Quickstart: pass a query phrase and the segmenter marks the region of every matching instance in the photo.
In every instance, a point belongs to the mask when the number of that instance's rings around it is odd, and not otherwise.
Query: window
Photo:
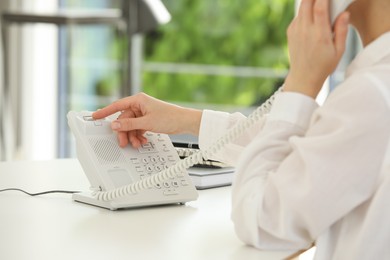
[[[227,1],[221,0],[212,1],[192,0],[168,0],[164,1],[173,16],[172,21],[153,34],[147,35],[145,41],[145,53],[143,71],[143,88],[145,92],[161,99],[177,102],[193,103],[208,106],[212,104],[237,107],[245,107],[257,105],[266,99],[282,82],[287,73],[288,59],[286,40],[286,29],[293,16],[294,10],[294,2],[287,0],[260,1],[256,0]]]
[[[121,84],[122,70],[122,54],[124,48],[122,48],[124,36],[120,39],[118,29],[110,25],[72,25],[61,28],[59,36],[60,40],[59,49],[59,68],[66,76],[60,79],[59,84],[64,86],[62,89],[64,98],[62,100],[60,111],[63,111],[61,117],[63,120],[60,124],[61,132],[65,135],[59,137],[59,157],[67,157],[75,155],[74,146],[72,142],[72,138],[66,122],[66,114],[68,110],[88,110],[92,111],[119,98],[119,88]],[[88,0],[60,0],[60,8],[67,9],[95,9],[118,8],[120,1]]]

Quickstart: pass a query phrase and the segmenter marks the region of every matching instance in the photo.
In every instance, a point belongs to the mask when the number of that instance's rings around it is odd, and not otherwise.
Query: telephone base
[[[143,207],[160,205],[165,204],[176,204],[185,205],[184,201],[180,202],[176,202],[172,201],[173,202],[159,203],[155,202],[147,203],[142,203],[127,202],[123,200],[105,201],[96,199],[93,195],[87,192],[86,192],[84,193],[76,193],[72,195],[72,200],[82,203],[107,209],[112,210],[112,211],[120,209],[139,208]]]

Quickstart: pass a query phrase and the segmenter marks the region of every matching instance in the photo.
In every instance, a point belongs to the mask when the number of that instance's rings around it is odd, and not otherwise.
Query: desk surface
[[[63,194],[50,194],[37,197],[32,197],[13,191],[0,193],[0,259],[144,259],[170,259],[202,260],[235,259],[281,259],[289,256],[292,252],[276,252],[260,251],[244,245],[236,236],[230,218],[230,186],[200,191],[198,200],[182,206],[164,206],[116,211],[111,211],[71,201],[71,195]],[[20,188],[32,192],[59,189],[88,191],[89,184],[77,160],[68,159],[37,162],[0,162],[0,188]]]

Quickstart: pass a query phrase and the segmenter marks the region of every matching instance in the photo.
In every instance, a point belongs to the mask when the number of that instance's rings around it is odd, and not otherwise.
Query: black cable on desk
[[[15,188],[8,188],[6,189],[1,189],[0,192],[11,191],[17,191],[22,192],[28,195],[33,196],[37,196],[46,194],[55,193],[65,193],[69,194],[80,193],[80,191],[75,191],[57,190],[53,190],[47,191],[36,193],[30,193],[21,189]]]

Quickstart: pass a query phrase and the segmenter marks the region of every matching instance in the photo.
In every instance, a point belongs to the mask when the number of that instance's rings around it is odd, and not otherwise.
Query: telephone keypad
[[[177,158],[173,155],[169,153],[173,151],[164,143],[165,141],[160,135],[155,139],[155,143],[149,142],[143,145],[138,149],[141,154],[140,158],[130,158],[130,162],[135,166],[136,171],[139,175],[139,179],[143,179],[158,173],[165,169],[167,169],[177,161]],[[182,186],[187,186],[190,184],[183,178],[185,173],[179,173],[176,178],[174,178],[170,181],[166,181],[162,183],[155,184],[153,188],[157,190],[162,190],[163,195],[166,196],[176,195],[179,194],[178,189]],[[155,151],[156,155],[152,155]],[[146,136],[149,137],[148,133]]]

